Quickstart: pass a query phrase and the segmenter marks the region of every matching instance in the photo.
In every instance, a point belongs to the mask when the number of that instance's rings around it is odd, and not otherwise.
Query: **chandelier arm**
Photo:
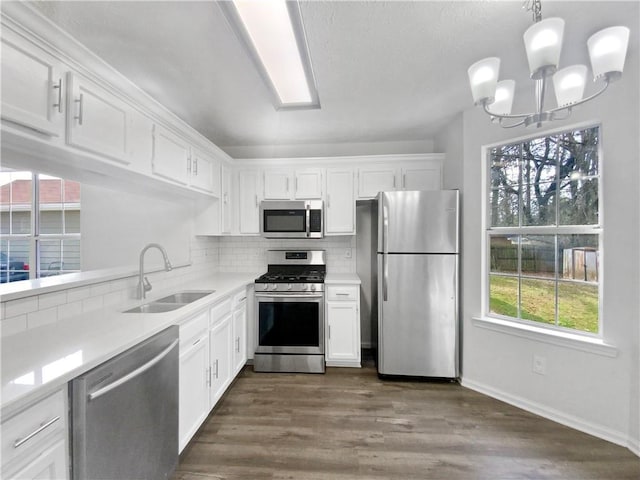
[[[603,93],[607,89],[610,84],[609,78],[605,78],[604,84],[601,89],[588,97],[584,98],[581,100],[566,106],[560,107],[555,108],[547,111],[547,113],[554,113],[565,109],[569,110],[574,107],[585,103],[597,97]]]
[[[485,112],[486,113],[491,116],[494,117],[501,119],[520,119],[525,118],[531,115],[530,113],[522,114],[499,114],[492,112],[487,108],[487,104],[483,102],[482,105]]]
[[[507,125],[503,124],[502,119],[499,119],[499,123],[501,127],[506,128],[512,128],[520,126],[525,124],[525,119],[519,121],[512,124]]]

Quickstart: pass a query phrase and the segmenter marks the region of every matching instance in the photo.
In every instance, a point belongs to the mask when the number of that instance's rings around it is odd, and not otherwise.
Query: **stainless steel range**
[[[325,373],[324,319],[324,279],[326,271],[325,252],[321,250],[269,250],[268,255],[268,272],[255,280],[257,342],[254,358],[254,371],[263,372],[286,372]]]

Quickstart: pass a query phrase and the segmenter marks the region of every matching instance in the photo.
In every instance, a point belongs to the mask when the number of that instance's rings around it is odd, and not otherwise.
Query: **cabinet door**
[[[161,126],[156,124],[154,127],[152,171],[155,175],[183,184],[187,184],[189,177],[190,151],[190,146],[185,140],[170,132]]]
[[[264,172],[264,199],[269,200],[286,200],[292,198],[291,188],[292,188],[291,172],[288,168],[283,170],[277,169],[271,169]]]
[[[327,169],[327,188],[325,218],[325,234],[330,235],[334,235],[355,234],[355,203],[353,181],[353,171],[346,169]]]
[[[212,158],[197,149],[193,149],[191,163],[191,185],[194,187],[207,192],[213,192],[214,188],[214,176],[213,174],[215,166],[217,162]]]
[[[365,199],[375,198],[379,191],[392,191],[396,189],[396,170],[393,168],[378,167],[380,168],[363,168],[359,169],[358,194],[358,198]]]
[[[213,408],[222,395],[229,384],[231,379],[231,359],[232,330],[231,313],[214,325],[210,331],[210,357],[211,379],[210,402],[210,408]]]
[[[305,169],[303,170],[296,170],[294,177],[294,199],[322,199],[322,169]]]
[[[359,365],[360,361],[360,349],[359,320],[357,302],[327,302],[327,347],[326,360],[328,364],[332,361],[352,363]]]
[[[261,198],[261,176],[259,170],[243,170],[239,172],[238,182],[239,188],[238,196],[239,206],[239,232],[242,234],[259,234],[259,207]]]
[[[64,130],[64,118],[63,114],[65,94],[63,89],[65,80],[62,73],[63,66],[54,58],[27,42],[13,35],[6,27],[3,33],[1,63],[1,93],[2,103],[1,118],[51,136],[61,136]]]
[[[233,312],[233,375],[236,376],[245,364],[247,359],[246,345],[247,319],[247,314],[246,301],[240,304]]]
[[[65,445],[65,440],[63,438],[47,449],[34,460],[21,470],[13,475],[7,475],[7,479],[34,480],[65,480],[69,478],[69,470],[67,466],[67,455]]]
[[[184,351],[180,351],[179,370],[179,451],[181,452],[206,418],[209,412],[209,351],[208,332],[204,331],[204,335],[192,339]]]
[[[419,168],[420,167],[402,168],[402,184],[401,186],[403,190],[440,190],[442,187],[441,168],[438,166]]]
[[[226,234],[231,233],[231,181],[232,181],[230,168],[223,164],[221,167],[221,180],[222,178],[221,187],[221,233]]]
[[[67,111],[67,143],[72,146],[96,153],[125,163],[129,163],[127,147],[127,133],[132,109],[123,101],[90,81],[70,72],[67,77],[68,88]]]

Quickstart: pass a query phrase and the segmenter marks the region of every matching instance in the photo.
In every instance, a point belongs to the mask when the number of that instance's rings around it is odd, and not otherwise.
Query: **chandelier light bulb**
[[[564,20],[560,18],[555,17],[538,22],[534,24],[526,30],[523,36],[530,70],[531,78],[538,79],[554,73],[557,68],[559,61],[563,38],[564,26]]]
[[[495,100],[488,108],[489,112],[501,115],[507,115],[511,113],[513,103],[515,87],[515,80],[503,80],[499,82],[498,81],[495,93]]]
[[[582,100],[586,83],[587,67],[583,65],[574,65],[562,69],[556,72],[553,77],[554,88],[558,107],[569,106]]]
[[[621,76],[624,66],[630,32],[628,28],[623,26],[616,26],[604,29],[596,33],[589,38],[587,43],[594,79],[606,76],[609,80],[613,80]]]
[[[471,87],[473,99],[476,105],[484,104],[491,104],[494,100],[495,92],[498,79],[500,64],[500,59],[496,57],[488,57],[473,64],[468,70],[468,76]]]

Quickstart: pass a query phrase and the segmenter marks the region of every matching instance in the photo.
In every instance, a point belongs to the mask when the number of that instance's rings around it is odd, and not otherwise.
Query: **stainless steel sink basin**
[[[153,303],[144,304],[134,308],[124,311],[124,313],[159,313],[168,312],[182,307],[186,304],[176,303],[161,303],[151,302]]]
[[[130,309],[123,312],[124,313],[160,313],[172,311],[187,305],[208,295],[215,292],[215,290],[210,290],[208,291],[186,291],[178,292],[148,303]]]
[[[186,304],[191,303],[210,294],[215,292],[215,289],[210,291],[186,291],[178,292],[168,296],[156,300],[151,303],[175,303]]]

